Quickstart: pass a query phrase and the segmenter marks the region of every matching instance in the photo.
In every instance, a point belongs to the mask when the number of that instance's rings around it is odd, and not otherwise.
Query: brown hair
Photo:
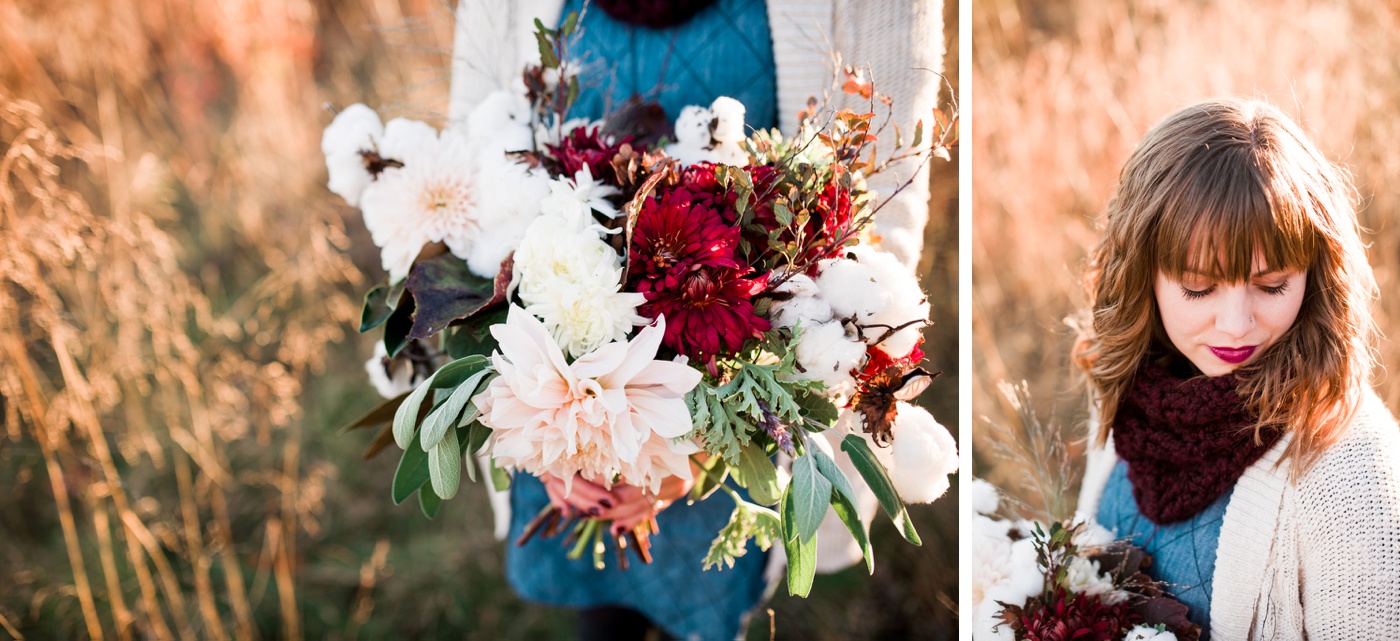
[[[1223,99],[1190,106],[1167,117],[1148,132],[1126,162],[1105,214],[1103,238],[1091,254],[1084,282],[1089,294],[1088,319],[1082,319],[1074,356],[1097,395],[1102,440],[1107,438],[1121,399],[1154,344],[1170,347],[1155,301],[1154,282],[1158,269],[1177,280],[1188,270],[1229,282],[1247,281],[1260,253],[1270,269],[1307,269],[1305,298],[1294,325],[1250,365],[1240,368],[1240,394],[1257,417],[1255,439],[1263,428],[1293,431],[1294,437],[1284,457],[1298,462],[1291,471],[1296,477],[1336,440],[1355,411],[1373,364],[1372,342],[1375,330],[1369,307],[1377,292],[1374,277],[1366,259],[1356,217],[1357,197],[1346,172],[1323,157],[1292,120],[1265,102]]]

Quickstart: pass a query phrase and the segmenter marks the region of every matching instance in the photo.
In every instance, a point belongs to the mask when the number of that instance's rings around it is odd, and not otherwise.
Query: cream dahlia
[[[491,451],[499,465],[538,475],[548,473],[568,480],[576,473],[606,485],[618,481],[639,487],[658,488],[661,480],[670,475],[688,475],[688,455],[693,446],[669,443],[692,429],[691,418],[683,396],[700,382],[700,372],[678,362],[654,360],[665,326],[664,318],[640,331],[632,341],[609,343],[569,363],[543,324],[520,307],[511,306],[506,322],[490,328],[501,347],[491,360],[499,375],[476,400],[482,423],[493,429]],[[654,437],[668,440],[664,443],[651,443]]]

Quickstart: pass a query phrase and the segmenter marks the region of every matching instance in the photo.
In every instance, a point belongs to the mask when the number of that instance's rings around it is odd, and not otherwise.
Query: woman
[[[1099,422],[1079,509],[1153,554],[1153,575],[1190,608],[1190,618],[1216,639],[1400,639],[1400,427],[1369,386],[1375,326],[1368,310],[1376,288],[1358,231],[1355,194],[1344,172],[1326,160],[1293,122],[1269,104],[1221,99],[1182,109],[1151,129],[1128,160],[1107,210],[1104,237],[1092,255],[1086,281],[1091,303],[1075,355],[1095,394]]]
[[[570,116],[598,118],[636,94],[660,103],[672,120],[686,104],[707,105],[723,94],[744,103],[748,128],[780,127],[791,135],[809,96],[822,94],[830,86],[829,49],[835,47],[849,64],[869,65],[877,71],[878,89],[895,97],[895,122],[911,122],[926,117],[936,103],[940,78],[926,70],[941,68],[941,3],[927,1],[865,3],[858,14],[851,0],[816,2],[788,0],[688,0],[668,3],[637,0],[592,0],[580,21],[582,32],[569,54],[580,65],[583,90]],[[674,637],[724,640],[741,635],[746,617],[764,596],[766,555],[753,548],[729,570],[704,572],[700,562],[718,530],[726,523],[734,504],[722,494],[691,505],[676,501],[688,488],[672,482],[655,498],[633,488],[614,486],[610,491],[576,478],[567,497],[562,480],[517,475],[507,504],[497,499],[498,534],[513,540],[546,502],[626,526],[656,516],[662,534],[652,538],[654,564],[595,570],[587,560],[568,561],[558,540],[537,540],[507,551],[507,578],[524,599],[581,610],[578,633],[582,639],[641,639],[655,625]],[[538,58],[533,19],[539,17],[547,25],[586,6],[581,0],[529,0],[512,3],[464,0],[458,4],[450,120],[458,126],[482,96],[515,80],[523,60]],[[912,268],[919,258],[928,199],[927,173],[922,173],[882,210],[875,230],[885,239],[884,246]],[[860,559],[860,550],[839,522],[831,518],[819,535],[819,570],[834,571]],[[872,181],[872,189],[892,192],[892,185]],[[873,497],[864,506],[867,520],[874,508]],[[893,180],[898,171],[882,174],[883,180]]]

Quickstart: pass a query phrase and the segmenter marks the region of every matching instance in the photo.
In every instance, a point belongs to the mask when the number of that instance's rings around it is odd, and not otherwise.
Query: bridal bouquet
[[[790,592],[805,595],[813,577],[816,528],[830,509],[845,523],[874,569],[867,529],[857,512],[855,483],[866,483],[909,542],[919,543],[904,502],[934,500],[944,492],[957,463],[954,439],[924,410],[908,403],[933,378],[918,367],[929,304],[909,270],[873,244],[868,225],[880,205],[865,179],[901,160],[943,155],[956,138],[956,122],[937,111],[928,137],[921,122],[908,141],[876,124],[875,114],[826,109],[813,99],[796,138],[745,130],[743,105],[727,97],[680,113],[672,134],[658,132],[657,109],[634,104],[600,123],[567,118],[579,86],[565,51],[576,21],[571,17],[556,31],[537,24],[541,63],[526,67],[516,88],[486,95],[461,127],[442,131],[408,119],[381,120],[373,110],[359,104],[341,111],[323,133],[331,190],[361,210],[389,278],[367,293],[360,331],[383,330],[369,373],[389,401],[356,424],[383,427],[371,450],[393,443],[404,451],[392,485],[396,503],[415,494],[429,518],[458,491],[463,469],[475,481],[479,465],[499,490],[517,473],[629,485],[655,493],[670,476],[694,481],[693,498],[724,490],[737,505],[703,562],[709,567],[731,564],[752,538],[764,549],[780,541],[789,559]],[[526,532],[568,532],[575,557],[591,550],[598,565],[610,543],[624,566],[628,548],[648,562],[647,523],[620,537],[594,519],[572,520],[548,507]],[[848,71],[845,87],[879,105],[890,102]],[[830,443],[847,453],[857,474],[846,476]],[[881,138],[892,156],[876,157],[877,135]]]
[[[1040,422],[1033,411],[1027,385],[1013,386],[1002,383],[998,387],[1020,422],[1021,432],[991,422],[992,448],[1024,472],[1023,488],[1031,496],[1038,495],[1045,508],[1040,513],[1011,498],[1009,511],[1035,515],[1033,520],[995,518],[1002,509],[1002,492],[986,481],[974,478],[968,486],[970,517],[964,545],[971,555],[973,641],[1054,641],[1076,639],[1091,641],[1196,641],[1202,631],[1187,618],[1187,607],[1169,596],[1146,572],[1153,560],[1142,549],[1119,540],[1103,526],[1073,516],[1064,498],[1073,486],[1076,468],[1057,426]]]
[[[1187,607],[1166,595],[1161,586],[1143,573],[1152,561],[1141,549],[1117,540],[1103,527],[1093,523],[1052,523],[1047,527],[1038,522],[1010,522],[989,517],[997,505],[996,490],[984,481],[974,481],[972,550],[977,567],[973,581],[974,640],[996,639],[1035,641],[1078,639],[1101,641],[1194,641],[1200,637],[1200,628],[1186,619]]]

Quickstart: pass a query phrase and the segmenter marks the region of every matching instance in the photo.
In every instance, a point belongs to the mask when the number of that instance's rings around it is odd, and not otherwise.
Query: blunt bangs
[[[1152,245],[1158,269],[1177,280],[1190,272],[1225,282],[1244,282],[1256,274],[1256,257],[1262,255],[1267,271],[1306,269],[1311,266],[1317,251],[1318,233],[1313,220],[1317,201],[1308,189],[1298,189],[1297,176],[1281,177],[1264,159],[1256,157],[1251,141],[1232,137],[1197,146],[1175,174],[1166,178],[1160,188],[1165,193]]]

